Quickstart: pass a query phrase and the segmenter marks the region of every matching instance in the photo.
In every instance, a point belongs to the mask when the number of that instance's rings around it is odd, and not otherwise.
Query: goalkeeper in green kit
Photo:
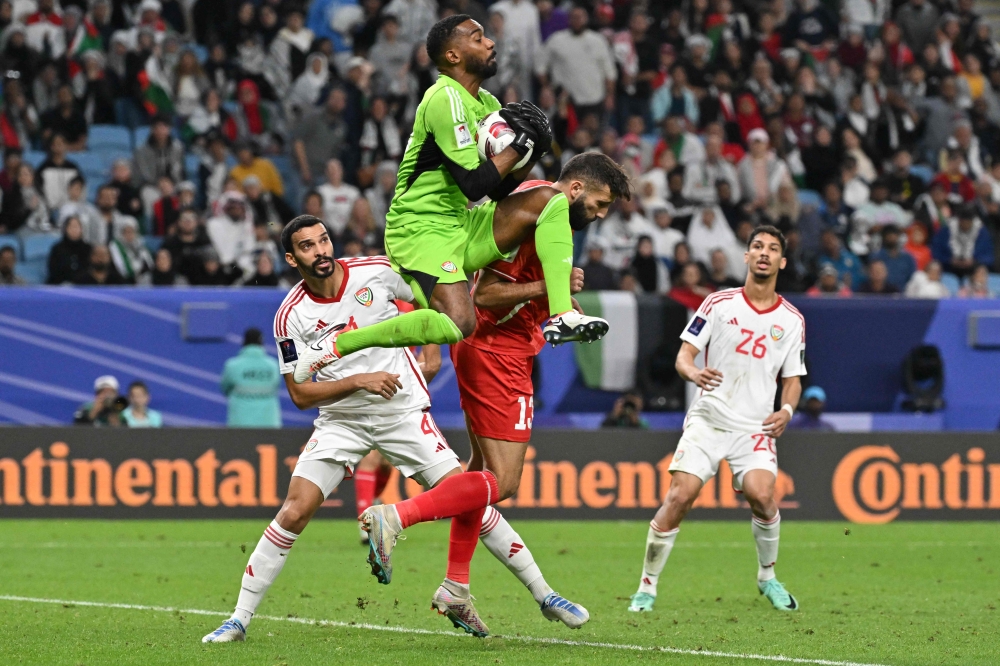
[[[551,317],[542,330],[546,340],[552,344],[598,340],[608,332],[608,322],[574,311],[570,292],[573,246],[566,196],[555,196],[538,216],[494,215],[498,202],[514,191],[535,164],[551,147],[552,135],[545,113],[527,101],[502,108],[497,98],[479,86],[498,71],[494,43],[484,35],[482,26],[465,14],[442,19],[430,29],[426,42],[428,55],[441,74],[437,82],[427,90],[416,111],[413,130],[399,170],[397,187],[387,217],[384,246],[392,265],[411,288],[419,309],[361,329],[346,330],[344,325],[332,327],[331,333],[300,356],[293,379],[299,383],[343,356],[372,347],[404,347],[428,344],[455,344],[473,332],[477,320],[466,276],[516,251],[522,242],[533,237],[544,274]],[[476,140],[477,123],[496,110],[516,135],[511,144],[491,159],[481,163]],[[469,210],[468,203],[487,196],[492,200]],[[504,206],[517,205],[520,194],[514,194]],[[528,163],[521,169],[514,167],[531,152]]]

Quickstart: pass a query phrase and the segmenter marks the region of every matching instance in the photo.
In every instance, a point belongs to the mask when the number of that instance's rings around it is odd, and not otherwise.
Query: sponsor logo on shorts
[[[373,299],[374,299],[372,290],[368,287],[364,287],[356,292],[354,296],[357,302],[363,306],[370,307],[373,303]]]
[[[706,323],[705,319],[699,316],[696,316],[691,323],[688,328],[688,332],[696,336],[700,334]]]
[[[311,438],[308,442],[305,448],[305,451],[310,451],[314,449],[318,444],[318,440],[315,438]]]
[[[457,273],[458,269],[457,265],[451,261],[447,261],[441,264],[441,268],[448,273],[452,274]]]
[[[771,326],[770,333],[771,338],[775,341],[779,341],[783,337],[784,333],[784,329],[779,325],[776,324]]]

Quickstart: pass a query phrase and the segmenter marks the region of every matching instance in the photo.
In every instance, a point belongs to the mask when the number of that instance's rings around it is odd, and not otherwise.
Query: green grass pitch
[[[267,521],[0,521],[0,595],[65,600],[66,604],[0,599],[0,664],[417,664],[440,663],[511,664],[766,664],[774,661],[526,640],[535,638],[773,657],[779,655],[817,662],[903,665],[1000,663],[1000,541],[995,523],[900,523],[872,526],[786,521],[776,573],[801,602],[800,613],[778,613],[756,592],[755,556],[748,522],[686,522],[661,581],[656,612],[639,616],[625,611],[640,571],[646,527],[642,522],[515,522],[553,588],[590,609],[592,621],[578,632],[544,620],[526,590],[482,548],[477,551],[472,573],[477,605],[495,636],[482,641],[456,633],[447,621],[429,610],[429,599],[443,575],[447,545],[447,524],[422,525],[409,530],[395,552],[393,584],[382,587],[370,576],[354,522],[316,520],[298,541],[283,572],[264,601],[254,621],[246,644],[202,645],[200,639],[225,618],[191,613],[190,609],[228,613],[234,605],[243,568]],[[79,605],[74,601],[184,608],[176,612]],[[438,631],[445,634],[378,631],[360,624]],[[358,624],[354,626],[296,624],[295,617]]]

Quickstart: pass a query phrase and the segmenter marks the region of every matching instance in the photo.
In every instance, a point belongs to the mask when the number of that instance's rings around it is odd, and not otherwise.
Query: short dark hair
[[[590,184],[607,185],[613,197],[631,199],[631,186],[629,178],[624,169],[607,155],[597,152],[584,152],[573,157],[563,166],[559,178],[560,182],[575,179],[584,181]]]
[[[16,256],[16,251],[14,247],[10,245],[4,245],[0,247],[0,255],[8,253],[15,254]]]
[[[472,20],[471,16],[467,14],[455,14],[439,21],[431,27],[426,38],[426,46],[428,57],[435,65],[439,65],[438,61],[443,55],[450,40],[453,36],[456,28],[465,21]]]
[[[149,390],[147,386],[144,382],[140,380],[136,380],[131,383],[128,387],[128,392],[131,392],[132,389],[140,388],[148,394]]]
[[[85,178],[81,175],[73,177],[69,183],[70,186],[77,184],[79,184],[84,187],[86,184]]]
[[[781,255],[784,256],[786,248],[786,240],[784,235],[777,227],[770,225],[761,225],[754,228],[749,237],[747,243],[747,248],[749,249],[754,239],[758,236],[764,234],[770,235],[774,237],[779,241],[781,248]]]
[[[318,224],[323,226],[324,222],[320,219],[311,215],[300,215],[289,222],[282,231],[281,236],[281,241],[283,249],[288,253],[294,254],[292,238],[293,234],[302,229],[314,226]]]
[[[244,333],[244,339],[243,344],[244,346],[251,345],[262,345],[263,336],[260,330],[256,328],[247,328]]]

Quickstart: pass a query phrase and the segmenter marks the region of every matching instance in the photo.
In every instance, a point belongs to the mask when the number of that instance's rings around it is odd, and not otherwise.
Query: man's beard
[[[324,256],[318,256],[311,266],[302,266],[311,277],[322,279],[330,277],[334,272],[336,266],[332,257]],[[325,269],[318,269],[317,264],[324,261],[329,262],[329,268]]]
[[[487,79],[497,74],[498,69],[498,62],[496,58],[483,60],[473,56],[468,56],[466,63],[466,71],[471,74],[482,80]]]
[[[578,231],[583,229],[592,222],[596,218],[588,217],[584,197],[581,196],[569,205],[569,222],[572,229]]]

